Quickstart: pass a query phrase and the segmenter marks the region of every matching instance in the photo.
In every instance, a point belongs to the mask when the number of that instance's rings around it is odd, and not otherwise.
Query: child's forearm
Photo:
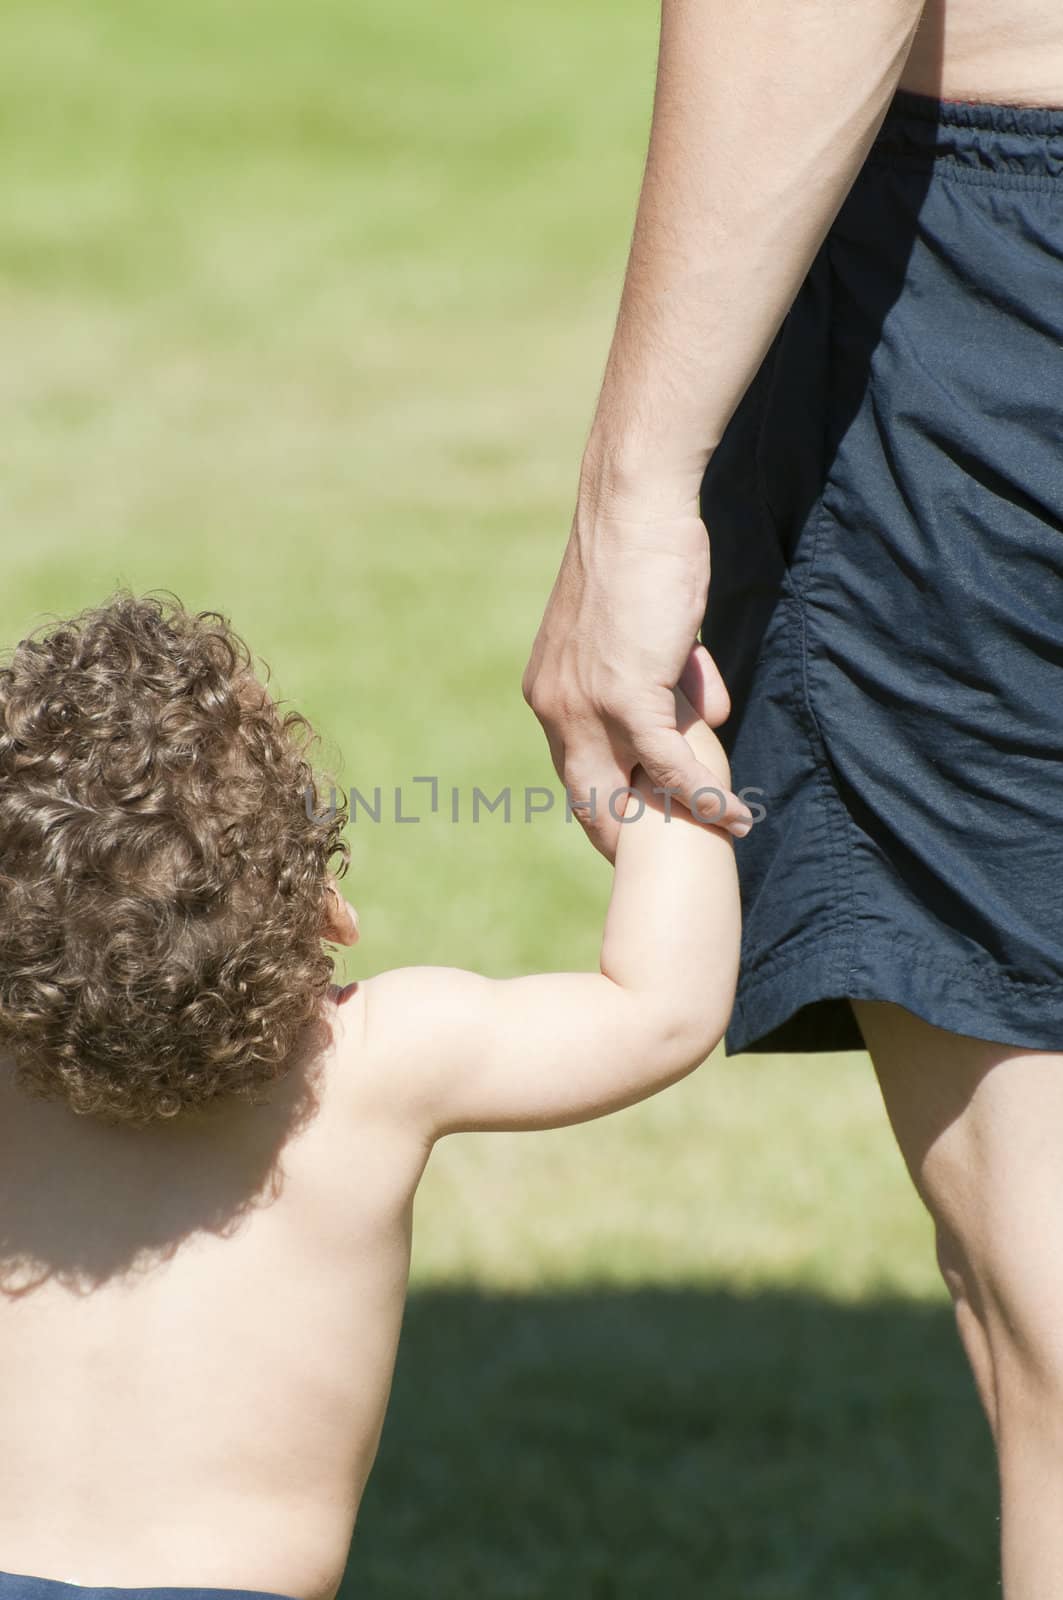
[[[629,821],[622,823],[599,972],[552,972],[496,980],[457,968],[396,969],[363,982],[363,1037],[374,1058],[387,1064],[379,1090],[386,1113],[431,1139],[459,1130],[556,1127],[617,1111],[678,1080],[709,1056],[724,1033],[733,1001],[737,974],[740,910],[734,848],[730,835],[701,822],[653,788],[637,768]],[[729,767],[720,743],[677,689],[677,722],[697,757],[729,787]],[[620,795],[614,809],[624,815]]]
[[[723,831],[696,821],[681,805],[654,790],[639,768],[617,851],[613,890],[606,918],[600,964],[602,973],[624,988],[636,992],[691,1028],[695,1039],[705,1038],[707,1054],[721,1036],[732,1005],[738,964],[740,919],[739,896],[733,841]],[[722,788],[730,781],[724,764],[717,760]]]

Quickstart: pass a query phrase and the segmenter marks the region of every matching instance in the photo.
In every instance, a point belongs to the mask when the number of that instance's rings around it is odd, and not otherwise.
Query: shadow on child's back
[[[17,1086],[11,1064],[0,1059],[0,1297],[17,1300],[52,1282],[78,1294],[89,1294],[114,1278],[136,1279],[173,1258],[186,1242],[202,1233],[224,1238],[235,1234],[251,1212],[278,1200],[285,1180],[281,1157],[288,1143],[311,1124],[319,1109],[317,1064],[329,1039],[324,1023],[309,1027],[284,1076],[264,1090],[258,1104],[233,1099],[201,1113],[143,1127],[107,1123],[73,1113],[65,1104],[31,1097]]]

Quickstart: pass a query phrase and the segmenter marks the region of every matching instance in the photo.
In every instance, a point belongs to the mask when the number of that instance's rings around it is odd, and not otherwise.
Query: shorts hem
[[[966,962],[942,960],[940,950],[900,934],[861,940],[844,986],[836,982],[838,954],[831,937],[803,940],[801,948],[785,956],[774,950],[740,978],[738,994],[725,1035],[725,1054],[788,1052],[789,1047],[811,1053],[861,1049],[859,1042],[787,1047],[785,1031],[804,1007],[827,1001],[862,999],[895,1002],[935,1027],[967,1037],[1026,1049],[1063,1051],[1063,979],[1028,977],[982,961]],[[764,1043],[777,1032],[785,1036],[782,1043]]]

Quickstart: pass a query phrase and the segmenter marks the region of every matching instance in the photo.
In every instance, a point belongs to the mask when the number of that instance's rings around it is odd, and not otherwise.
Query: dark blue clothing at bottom
[[[701,494],[713,568],[702,636],[731,691],[733,714],[719,732],[731,759],[734,783],[764,814],[736,849],[744,919],[739,994],[726,1036],[727,1053],[861,1048],[850,998],[890,1000],[953,1032],[1035,1049],[1063,1049],[1063,109],[945,101],[899,92],[775,339],[711,459]]]
[[[291,1596],[278,1596],[270,1592],[223,1588],[197,1587],[136,1587],[84,1586],[36,1576],[0,1572],[0,1600],[291,1600]]]

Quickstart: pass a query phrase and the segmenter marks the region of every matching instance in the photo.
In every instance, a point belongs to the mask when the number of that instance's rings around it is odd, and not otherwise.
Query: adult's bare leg
[[[1058,1600],[1063,1594],[1063,1053],[1036,1051],[974,1039],[937,1028],[897,1005],[881,1001],[853,1001],[854,1010],[877,1073],[889,1117],[914,1183],[936,1226],[939,1262],[956,1307],[957,1323],[996,1442],[1001,1486],[1003,1581],[1006,1600]]]

